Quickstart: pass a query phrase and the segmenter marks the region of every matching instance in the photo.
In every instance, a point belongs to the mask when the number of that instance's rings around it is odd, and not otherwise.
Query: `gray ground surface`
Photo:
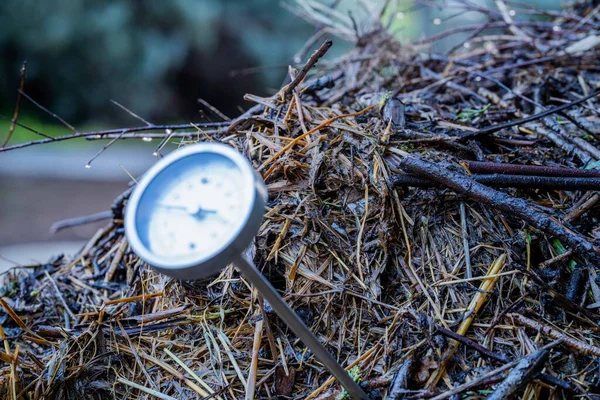
[[[6,177],[0,177],[0,246],[43,241],[62,241],[83,240],[90,237],[96,230],[107,222],[96,223],[65,230],[52,235],[49,230],[51,225],[58,220],[90,214],[109,209],[114,198],[127,188],[127,182],[109,182],[72,180],[44,178]]]
[[[63,252],[71,254],[100,227],[105,225],[106,221],[73,228],[52,235],[49,230],[51,225],[58,220],[92,214],[109,209],[115,197],[127,188],[128,176],[125,170],[138,178],[155,160],[148,146],[109,149],[95,161],[90,169],[84,168],[85,163],[104,145],[99,143],[94,146],[86,146],[66,150],[57,144],[23,149],[0,154],[0,270],[13,264],[3,258],[22,263],[45,261],[50,257]]]

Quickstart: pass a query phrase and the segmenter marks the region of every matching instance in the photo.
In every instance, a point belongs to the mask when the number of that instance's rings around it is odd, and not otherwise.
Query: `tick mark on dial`
[[[195,243],[190,243],[189,246],[190,249],[193,250],[197,247],[196,246]]]
[[[204,184],[208,184],[209,182],[208,178],[204,177],[201,179],[201,183]]]

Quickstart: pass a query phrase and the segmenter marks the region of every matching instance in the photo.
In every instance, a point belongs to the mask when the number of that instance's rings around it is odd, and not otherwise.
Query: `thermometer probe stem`
[[[242,255],[235,255],[233,261],[233,263],[251,283],[255,286],[258,291],[270,304],[279,316],[313,353],[316,357],[339,382],[346,390],[352,399],[359,400],[367,400],[370,398],[351,377],[348,373],[324,347],[313,334],[294,311],[288,306],[268,280],[263,276],[261,272]]]

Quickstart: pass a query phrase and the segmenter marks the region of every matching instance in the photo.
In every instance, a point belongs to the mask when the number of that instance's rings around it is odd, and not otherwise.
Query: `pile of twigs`
[[[393,11],[361,1],[375,20],[361,21],[306,0],[293,10],[322,26],[312,41],[333,33],[356,43],[355,49],[339,60],[317,62],[331,44],[326,41],[299,72],[290,70],[290,83],[271,98],[246,97],[257,104],[238,118],[218,123],[144,127],[74,134],[0,148],[0,152],[33,144],[80,137],[96,140],[159,138],[158,154],[166,142],[222,141],[242,151],[262,175],[271,194],[265,221],[250,252],[254,261],[326,346],[374,398],[458,398],[466,395],[499,399],[517,394],[523,398],[573,397],[600,392],[600,279],[599,196],[600,128],[597,93],[600,76],[600,7],[597,1],[580,2],[563,12],[544,12],[498,0],[494,9],[477,8],[469,1],[447,2],[456,12],[477,11],[488,19],[483,25],[464,26],[409,46],[400,44],[384,28]],[[132,253],[123,234],[122,215],[127,192],[113,205],[111,221],[77,255],[9,273],[2,291],[2,398],[199,398],[235,399],[247,397],[312,399],[341,398],[344,394],[323,368],[231,266],[215,278],[193,282],[174,281],[152,271]],[[445,54],[430,54],[427,44],[458,31],[468,33],[467,40]]]

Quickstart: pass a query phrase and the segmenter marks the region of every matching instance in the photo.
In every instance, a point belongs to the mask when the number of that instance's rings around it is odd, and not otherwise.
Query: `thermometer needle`
[[[188,208],[183,206],[178,206],[174,205],[164,204],[159,203],[158,206],[165,208],[172,209],[176,209],[184,211],[188,211]]]
[[[196,211],[192,212],[189,207],[174,205],[164,204],[158,203],[159,206],[164,208],[180,210],[185,211],[192,215],[197,216],[204,214],[217,214],[217,210],[212,210],[204,209],[200,207],[198,207]]]
[[[215,210],[204,209],[199,206],[196,211],[191,211],[190,208],[183,206],[160,203],[158,205],[163,208],[179,210],[187,212],[191,216],[200,220],[204,218],[207,214],[211,214],[215,216],[220,222],[226,225],[231,225],[230,221],[220,216],[218,212]]]

